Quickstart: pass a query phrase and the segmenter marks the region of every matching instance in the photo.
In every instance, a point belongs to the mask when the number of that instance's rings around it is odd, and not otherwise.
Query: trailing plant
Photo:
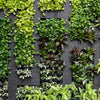
[[[78,86],[82,86],[82,88],[85,84],[90,82],[91,80],[93,83],[93,79],[94,73],[97,73],[97,69],[95,65],[93,63],[95,50],[94,50],[91,48],[89,48],[85,49],[85,48],[81,50],[79,50],[79,49],[75,47],[75,48],[71,50],[71,54],[72,54],[70,58],[71,60],[72,66],[70,67],[72,71],[73,77],[73,81],[76,82],[77,87]]]
[[[70,16],[70,20],[69,24],[68,33],[70,35],[70,39],[73,40],[77,40],[77,39],[81,41],[82,43],[84,39],[85,40],[86,40],[91,42],[92,44],[95,39],[96,41],[97,35],[94,29],[96,27],[94,22],[100,17],[100,0],[70,0],[72,5],[72,12]]]
[[[65,67],[65,63],[62,58],[63,48],[64,50],[64,44],[65,44],[67,39],[66,36],[65,31],[66,33],[65,25],[66,21],[65,23],[64,19],[56,19],[53,18],[49,19],[43,19],[45,20],[40,19],[40,20],[37,24],[36,22],[36,26],[37,30],[36,33],[39,34],[40,38],[39,39],[40,43],[39,48],[39,53],[41,57],[41,61],[39,65],[38,63],[40,70],[42,86],[46,89],[46,87],[51,87],[49,86],[59,83],[60,85],[62,78],[63,68]]]
[[[1,18],[0,16],[0,100],[8,100],[8,83],[7,79],[9,74],[12,72],[9,71],[10,67],[9,69],[8,64],[11,59],[11,54],[9,45],[11,42],[12,30],[13,32],[14,27],[11,23],[11,19],[9,18]]]
[[[34,62],[35,64],[36,62],[34,58],[35,50],[34,50],[35,48],[33,44],[35,41],[35,37],[33,37],[33,31],[34,33],[33,27],[34,25],[33,20],[33,16],[35,13],[35,9],[34,11],[33,5],[35,0],[1,0],[0,3],[2,10],[3,8],[5,12],[7,16],[8,16],[8,15],[13,13],[15,16],[16,14],[17,20],[14,22],[17,27],[17,28],[14,33],[15,50],[14,55],[16,56],[16,60],[15,61],[18,68],[17,71],[20,70],[24,71],[23,70],[24,68],[24,70],[28,69],[28,72],[29,70],[31,74],[31,70],[30,70],[33,66]],[[28,77],[27,75],[24,75],[23,78]],[[19,75],[20,79],[21,78],[23,77],[20,77],[21,73]],[[18,71],[17,73],[19,73]],[[27,72],[26,74],[28,74]]]
[[[49,11],[49,10],[53,11],[64,10],[63,6],[66,1],[67,0],[40,0],[39,3],[38,9],[39,7],[42,12],[44,16],[45,16],[44,10],[45,11]]]

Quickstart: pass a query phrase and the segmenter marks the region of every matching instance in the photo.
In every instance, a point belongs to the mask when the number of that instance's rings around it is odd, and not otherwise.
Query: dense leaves
[[[47,10],[55,11],[60,10],[64,10],[63,6],[66,1],[67,0],[40,0],[39,2],[39,6],[38,6],[43,13],[43,15],[45,15],[44,11],[49,11]]]
[[[9,71],[8,62],[10,61],[11,57],[10,49],[9,46],[10,41],[11,43],[11,38],[12,32],[14,28],[12,24],[11,25],[11,21],[10,18],[0,18],[0,79],[3,78],[7,78],[9,73],[11,73]]]
[[[75,81],[78,86],[84,86],[85,84],[90,82],[91,80],[93,83],[93,77],[95,72],[96,74],[97,70],[97,69],[93,63],[95,50],[94,50],[91,48],[84,49],[80,50],[77,48],[75,48],[71,50],[72,55],[70,59],[71,59],[72,66],[71,67],[72,72],[73,76],[73,81]]]
[[[100,98],[100,88],[99,90],[93,89],[93,85],[91,84],[86,84],[85,87],[85,89],[81,89],[79,86],[79,93],[74,97],[77,98],[80,100],[99,100]]]
[[[72,12],[70,16],[70,19],[68,32],[70,36],[71,40],[75,40],[77,39],[81,41],[82,42],[84,40],[90,41],[92,44],[95,39],[96,41],[97,35],[94,29],[95,25],[94,21],[95,22],[98,18],[99,20],[100,14],[100,0],[70,0],[72,4]]]
[[[34,45],[31,44],[36,41],[34,39],[34,37],[32,37],[32,34],[25,33],[18,31],[16,31],[14,37],[15,47],[15,51],[14,55],[16,56],[16,60],[15,61],[18,68],[17,73],[19,76],[20,78],[24,79],[26,77],[30,77],[32,75],[30,74],[29,74],[30,76],[27,75],[29,73],[32,73],[30,72],[32,71],[28,69],[31,69],[33,67],[33,63],[35,63],[34,56],[35,52],[34,49],[35,49]],[[23,72],[23,73],[18,74],[19,72]],[[27,71],[25,71],[25,70],[29,70],[28,71],[28,73],[27,72]],[[24,71],[26,72],[26,73],[24,73]]]
[[[65,19],[61,18],[63,19],[58,19],[50,18],[52,19],[40,20],[40,22],[36,24],[37,29],[37,33],[38,33],[40,37],[39,41],[41,41],[40,48],[46,47],[44,48],[48,50],[45,50],[44,49],[44,53],[46,51],[46,52],[58,54],[62,52],[63,52],[64,43],[65,45],[67,41],[65,40],[67,40],[65,32],[66,32],[65,23],[67,22],[63,20]],[[39,53],[40,52],[43,51],[40,49]],[[43,52],[42,53],[43,56]]]
[[[0,81],[0,100],[8,100],[8,81],[6,80],[2,81],[4,82]]]
[[[45,91],[42,91],[41,88],[32,86],[26,86],[17,88],[17,95],[16,93],[17,97],[17,100],[34,100],[32,99],[37,100],[70,100],[71,98],[71,92],[74,91],[72,92],[76,91],[76,88],[74,84],[70,84],[72,85],[67,85],[64,87],[62,87],[62,85],[53,86],[49,87],[51,88]]]
[[[73,83],[69,85],[65,85],[63,88],[62,85],[52,86],[51,87],[51,88],[45,91],[42,91],[41,88],[32,86],[25,86],[23,87],[21,86],[17,88],[17,95],[16,93],[17,100],[100,100],[100,88],[99,90],[93,89],[93,85],[90,83],[89,83],[85,85],[85,89],[77,88],[74,83]]]
[[[8,81],[7,83],[8,74],[10,74],[9,68],[10,69],[8,66],[8,64],[11,59],[11,54],[9,45],[11,41],[12,32],[14,28],[12,24],[11,25],[11,21],[10,18],[0,18],[0,100],[8,100]]]
[[[66,33],[65,25],[66,21],[65,23],[64,19],[56,19],[53,18],[49,19],[41,20],[36,24],[37,30],[36,32],[39,34],[40,38],[39,40],[40,42],[39,49],[39,53],[41,57],[41,63],[39,64],[41,77],[42,85],[45,89],[47,85],[49,87],[53,84],[61,83],[62,77],[62,73],[64,72],[62,72],[65,65],[65,63],[62,58],[63,48],[64,50],[64,44],[65,44],[67,39],[66,36],[65,31]]]
[[[17,28],[14,33],[15,50],[14,54],[16,57],[16,61],[15,59],[16,64],[18,67],[17,74],[18,74],[20,78],[24,79],[25,77],[29,77],[32,75],[30,74],[30,76],[26,74],[30,73],[31,73],[31,70],[30,70],[33,66],[33,63],[35,63],[34,56],[35,52],[35,48],[33,44],[35,42],[35,38],[33,36],[33,31],[34,33],[33,27],[34,25],[33,20],[33,16],[35,13],[35,11],[33,5],[35,0],[1,0],[0,3],[1,6],[0,9],[4,9],[6,15],[8,16],[8,15],[13,13],[15,16],[16,14],[17,20],[14,22],[17,27]],[[29,70],[27,71],[26,72],[28,73],[24,73],[25,70]],[[24,68],[24,72],[23,70]]]

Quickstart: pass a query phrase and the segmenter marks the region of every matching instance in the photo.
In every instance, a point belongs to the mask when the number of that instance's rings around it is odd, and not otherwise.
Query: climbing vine
[[[40,41],[39,49],[39,53],[41,57],[41,61],[39,65],[41,77],[41,82],[43,83],[41,83],[44,88],[49,87],[52,85],[56,84],[60,84],[62,79],[63,69],[65,67],[65,63],[63,59],[62,60],[62,56],[64,48],[64,44],[65,44],[67,39],[66,36],[65,31],[66,33],[65,25],[66,21],[65,23],[64,19],[56,19],[52,18],[50,19],[43,19],[45,20],[40,19],[40,20],[36,25],[37,30],[36,32],[38,33],[40,37],[39,41]]]
[[[8,64],[11,59],[11,54],[9,44],[11,41],[12,32],[14,28],[12,24],[11,23],[11,19],[9,18],[0,18],[0,100],[8,100],[8,90],[7,92],[8,88],[8,84],[7,80],[8,76],[10,73],[9,69],[10,69],[8,66]]]
[[[71,50],[72,55],[70,59],[71,59],[72,66],[71,67],[72,72],[73,76],[73,81],[76,82],[77,87],[78,86],[82,86],[82,88],[85,84],[90,82],[91,80],[93,82],[94,73],[97,73],[98,68],[97,70],[97,68],[93,63],[95,50],[94,50],[91,48],[84,49],[80,50],[77,48],[75,48]]]
[[[96,41],[97,35],[94,28],[99,25],[96,23],[99,23],[100,11],[100,0],[70,0],[72,5],[72,12],[70,16],[70,19],[68,32],[70,36],[70,39],[73,40],[77,40],[77,39],[81,41],[82,42],[84,41],[82,40],[90,41],[92,44],[95,39]]]
[[[64,3],[67,1],[65,0],[40,0],[39,3],[38,9],[39,7],[42,12],[44,16],[45,16],[44,10],[45,11],[49,11],[49,10],[53,11],[64,10],[63,5],[64,7]]]
[[[35,50],[34,50],[35,48],[33,44],[35,41],[35,37],[33,37],[33,31],[34,33],[33,27],[34,25],[33,20],[33,16],[35,13],[35,9],[34,11],[33,5],[35,0],[1,0],[0,2],[1,8],[3,8],[7,16],[12,13],[17,16],[17,20],[14,22],[17,27],[17,28],[14,33],[15,50],[14,55],[16,56],[16,60],[15,60],[18,70],[17,68],[17,73],[20,78],[23,79],[27,77],[31,77],[31,70],[30,70],[33,66],[34,62],[35,64],[36,62],[34,58]]]

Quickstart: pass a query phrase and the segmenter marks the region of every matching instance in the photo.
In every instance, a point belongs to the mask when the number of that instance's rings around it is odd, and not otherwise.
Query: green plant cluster
[[[80,100],[100,100],[100,87],[98,90],[94,89],[93,88],[93,84],[86,84],[85,87],[85,89],[78,88],[79,92],[77,94],[76,92],[75,98],[79,99]]]
[[[9,18],[1,18],[0,16],[0,100],[8,100],[8,83],[7,79],[9,74],[12,72],[9,71],[10,67],[9,69],[8,64],[11,59],[11,54],[9,45],[11,42],[12,30],[13,32],[14,27],[11,23],[11,19]]]
[[[30,34],[26,33],[25,33],[18,31],[15,33],[14,39],[15,45],[15,50],[14,55],[16,56],[16,60],[15,61],[18,68],[17,71],[17,75],[18,73],[19,78],[23,79],[29,77],[31,77],[31,70],[29,70],[33,67],[33,63],[35,63],[34,57],[35,51],[34,50],[35,48],[33,44],[32,46],[32,42],[35,42],[34,37],[32,37],[32,34],[28,33]],[[25,71],[26,70],[28,71]]]
[[[11,59],[11,56],[9,44],[11,42],[11,38],[12,34],[11,34],[14,28],[12,24],[11,25],[11,21],[10,18],[0,18],[0,79],[5,78],[7,78],[9,73],[10,73],[8,65],[8,63]]]
[[[40,43],[39,48],[39,53],[41,57],[41,61],[39,65],[38,63],[40,70],[42,85],[45,89],[47,85],[49,87],[53,84],[61,83],[63,71],[63,68],[66,66],[64,60],[63,61],[62,56],[64,48],[64,44],[65,44],[67,39],[66,36],[65,31],[66,33],[65,24],[66,23],[63,18],[61,19],[56,19],[53,18],[49,19],[40,19],[40,20],[37,24],[36,22],[36,26],[37,30],[36,33],[39,34],[40,38],[39,39]]]
[[[70,20],[69,24],[68,33],[70,35],[70,39],[73,40],[81,40],[79,41],[83,42],[83,40],[90,41],[92,44],[95,39],[96,41],[97,35],[94,28],[98,26],[100,14],[100,0],[70,0],[72,5],[72,12],[70,16]],[[97,24],[95,22],[96,20]]]
[[[35,54],[35,50],[34,50],[35,48],[33,44],[35,41],[35,37],[33,37],[33,31],[34,33],[33,27],[34,25],[33,20],[33,16],[35,13],[35,9],[34,11],[33,5],[35,0],[1,0],[0,3],[1,6],[0,9],[4,9],[5,12],[7,16],[10,14],[12,14],[16,15],[17,19],[15,22],[14,22],[17,27],[17,28],[14,33],[15,50],[14,55],[16,56],[16,60],[15,61],[18,68],[17,73],[19,76],[22,80],[23,79],[26,77],[30,77],[32,75],[27,75],[28,73],[25,74],[23,70],[28,70],[29,73],[31,73],[31,70],[29,70],[33,67],[33,63],[35,63],[34,54]],[[19,75],[18,73],[21,72]],[[18,71],[21,70],[23,71]]]
[[[2,83],[0,80],[0,100],[8,100],[8,81],[7,80],[3,80]]]
[[[96,90],[97,89],[93,89],[93,84],[89,83],[85,85],[85,89],[81,89],[80,87],[77,88],[74,83],[73,83],[69,85],[65,85],[63,88],[62,85],[52,86],[51,87],[51,88],[45,91],[42,91],[41,88],[32,86],[26,86],[22,87],[22,86],[18,88],[17,87],[17,91],[16,96],[17,100],[100,100],[100,89]]]
[[[67,85],[63,87],[62,85],[53,86],[49,87],[51,88],[45,91],[42,91],[41,88],[32,86],[26,86],[17,88],[17,92],[16,96],[17,100],[70,100],[71,98],[71,94],[72,96],[71,92],[73,91],[73,92],[77,89],[74,84],[70,84],[72,85]]]
[[[70,67],[72,71],[73,77],[73,81],[76,82],[77,86],[82,86],[82,88],[85,84],[90,82],[91,80],[93,83],[93,79],[94,73],[97,73],[97,69],[98,70],[96,66],[93,64],[94,58],[94,56],[95,50],[91,48],[89,48],[85,49],[87,48],[80,50],[79,49],[75,47],[75,49],[74,47],[71,51],[72,54],[70,58],[71,60],[72,66]]]
[[[65,0],[40,0],[39,3],[38,9],[39,7],[42,12],[44,16],[45,16],[44,10],[45,11],[51,11],[49,10],[53,11],[64,10],[63,5],[64,7],[64,3],[67,1]]]

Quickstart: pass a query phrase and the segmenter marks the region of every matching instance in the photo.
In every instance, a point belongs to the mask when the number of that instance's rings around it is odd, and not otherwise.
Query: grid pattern
[[[9,100],[16,100],[16,97],[17,87],[21,85],[33,85],[35,86],[40,85],[40,78],[39,67],[38,69],[35,65],[34,68],[32,70],[32,78],[27,79],[23,80],[19,79],[17,76],[15,71],[17,68],[15,64],[15,58],[13,54],[15,45],[12,37],[12,43],[10,45],[12,57],[12,59],[9,63],[9,67],[11,68],[11,75],[9,75],[8,82],[9,85],[8,86],[9,92],[8,90],[9,94]],[[94,49],[96,49],[94,64],[97,64],[97,62],[100,57],[100,41],[99,39],[97,40],[92,44],[88,43],[90,42],[85,42],[82,44],[78,41],[72,41],[68,38],[70,37],[68,35],[67,38],[68,36],[67,45],[65,45],[65,52],[63,53],[63,57],[66,63],[66,67],[63,70],[63,85],[68,84],[70,84],[72,81],[72,76],[70,68],[71,64],[70,59],[70,50],[75,47],[78,47],[80,49],[84,48],[91,47]],[[45,12],[46,16],[45,17],[43,16],[41,11],[38,8],[38,4],[36,3],[40,0],[36,0],[34,6],[34,7],[36,11],[36,13],[34,17],[34,21],[35,23],[38,22],[38,18],[65,18],[63,19],[68,20],[69,18],[70,13],[71,15],[71,8],[69,1],[70,0],[67,0],[67,1],[64,6],[65,10],[63,11],[59,11],[53,12],[49,11]],[[98,89],[100,86],[100,78],[99,80],[100,75],[99,73],[99,75],[95,75],[94,78],[94,88]],[[17,19],[14,15],[11,15],[12,23]],[[35,44],[36,51],[38,51],[38,46],[39,42],[37,40]],[[5,16],[2,10],[0,10],[0,17],[4,17]],[[39,57],[40,56],[35,55],[35,58],[37,62],[40,62]],[[99,36],[100,34],[100,30],[98,29],[96,29],[96,33],[97,32]],[[34,33],[34,38],[35,36],[38,40],[38,35]],[[67,20],[66,28],[68,28],[68,22]],[[37,29],[35,28],[34,28],[35,30]]]

